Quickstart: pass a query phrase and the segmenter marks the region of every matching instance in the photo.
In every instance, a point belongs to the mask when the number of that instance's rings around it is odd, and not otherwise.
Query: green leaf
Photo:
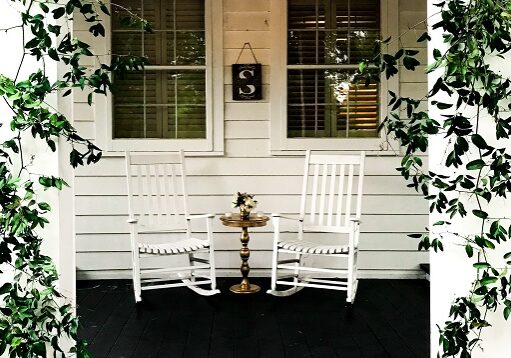
[[[508,319],[511,313],[511,307],[505,307],[503,313],[505,320],[509,320]]]
[[[105,4],[101,4],[100,7],[100,8],[105,14],[110,16],[110,12],[108,8]]]
[[[486,142],[481,135],[477,134],[473,134],[471,137],[472,142],[480,149],[486,149],[488,146]]]
[[[478,262],[473,264],[473,267],[477,269],[486,269],[491,267],[490,264],[489,264],[485,262]]]
[[[486,286],[494,283],[497,282],[498,278],[497,277],[493,277],[490,276],[486,277],[485,277],[478,281],[481,286]]]
[[[417,42],[430,41],[431,39],[431,38],[428,32],[424,32],[417,40]]]
[[[8,292],[12,289],[12,284],[10,283],[7,283],[3,284],[0,288],[0,295],[2,295]]]
[[[38,207],[42,210],[48,211],[52,209],[51,208],[49,204],[45,202],[42,202],[38,204]]]
[[[48,56],[55,61],[59,61],[60,59],[58,55],[57,50],[53,48],[50,48],[48,51]]]
[[[443,110],[451,108],[453,105],[451,104],[438,102],[434,105],[436,105],[438,109]]]
[[[42,3],[39,3],[40,8],[42,9],[44,13],[48,13],[49,11],[49,9],[47,5],[41,2]]]
[[[475,216],[480,218],[482,219],[486,219],[488,216],[488,214],[484,211],[476,209],[475,209],[473,210],[472,211],[472,212]]]
[[[364,72],[367,67],[367,63],[363,62],[360,62],[358,68],[358,69],[360,73],[364,73]]]
[[[65,7],[59,7],[52,11],[54,19],[58,19],[64,15],[66,11]]]
[[[420,62],[417,60],[415,58],[406,56],[406,57],[403,58],[403,64],[406,69],[409,70],[414,71],[416,66],[420,65]]]
[[[481,159],[477,159],[470,162],[466,165],[466,169],[471,170],[477,170],[482,168],[485,166],[485,162]]]
[[[470,244],[466,244],[468,245],[465,245],[465,250],[467,254],[468,257],[472,257],[473,255],[473,248]]]

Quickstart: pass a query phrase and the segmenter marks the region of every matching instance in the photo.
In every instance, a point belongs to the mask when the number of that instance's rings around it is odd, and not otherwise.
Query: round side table
[[[248,294],[260,291],[260,287],[257,285],[249,283],[248,276],[250,269],[248,262],[250,255],[250,251],[248,247],[249,238],[248,227],[261,227],[266,225],[269,219],[269,216],[262,216],[250,215],[248,219],[244,220],[240,217],[240,214],[233,214],[230,216],[221,216],[220,219],[225,226],[232,227],[237,227],[242,229],[240,240],[242,245],[240,252],[240,256],[242,261],[240,270],[242,275],[242,280],[240,284],[237,284],[230,287],[230,291],[240,294]]]

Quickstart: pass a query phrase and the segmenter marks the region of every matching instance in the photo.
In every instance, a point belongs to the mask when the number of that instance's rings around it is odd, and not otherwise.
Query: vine
[[[470,357],[473,351],[480,343],[482,330],[491,325],[487,318],[488,312],[500,310],[507,321],[511,313],[511,276],[507,269],[494,266],[487,255],[511,237],[511,217],[496,217],[491,211],[491,204],[511,193],[511,154],[507,140],[511,134],[510,100],[511,94],[511,80],[495,70],[490,61],[511,52],[511,2],[504,0],[447,0],[436,5],[440,10],[441,20],[432,25],[433,30],[442,31],[446,50],[432,49],[434,61],[427,69],[428,73],[436,72],[440,75],[425,98],[407,98],[389,91],[391,112],[382,125],[388,135],[395,138],[405,150],[398,172],[430,203],[429,210],[443,215],[446,219],[434,223],[432,232],[408,235],[419,240],[419,249],[443,251],[447,233],[463,240],[467,257],[473,261],[474,279],[469,293],[465,296],[456,297],[450,308],[449,318],[439,330],[440,338],[439,357]],[[415,71],[420,62],[416,58],[418,51],[401,48],[395,53],[381,53],[376,49],[374,57],[359,64],[359,73],[368,82],[379,78],[370,69],[376,67],[388,79],[397,74],[399,62],[408,70]],[[448,143],[443,163],[455,174],[447,175],[426,170],[420,156],[428,151],[429,136],[443,136]],[[479,220],[479,229],[470,235],[449,231],[452,220]],[[442,115],[432,119],[428,112],[420,109],[420,100],[428,100]],[[489,134],[481,130],[483,117],[491,117],[493,129]],[[419,42],[431,40],[430,34],[426,31],[418,38]],[[511,265],[511,251],[502,256],[507,265]],[[388,46],[391,39],[386,39],[380,47]],[[451,98],[447,103],[439,98]]]
[[[9,126],[13,136],[0,144],[0,267],[13,271],[13,280],[0,286],[1,304],[0,309],[0,355],[7,351],[10,357],[46,357],[50,352],[67,354],[62,347],[62,340],[68,336],[76,343],[68,353],[88,358],[87,343],[77,337],[78,318],[74,316],[72,308],[57,288],[58,275],[53,259],[41,253],[42,237],[37,233],[50,222],[44,217],[51,209],[49,204],[39,200],[38,192],[51,188],[61,190],[67,185],[62,178],[30,172],[31,161],[23,150],[24,138],[27,134],[43,142],[55,153],[57,146],[57,141],[59,137],[71,144],[70,163],[73,167],[94,163],[101,159],[101,151],[96,145],[80,136],[65,116],[49,104],[48,96],[56,94],[67,97],[74,90],[88,91],[88,102],[91,106],[95,94],[105,94],[112,89],[110,73],[142,68],[147,59],[131,56],[112,56],[110,63],[102,63],[98,57],[99,66],[91,71],[81,64],[82,57],[94,56],[88,44],[75,38],[67,25],[74,17],[81,16],[89,25],[89,32],[96,37],[106,35],[101,17],[110,15],[109,6],[98,0],[87,1],[81,0],[58,1],[12,0],[11,5],[19,10],[20,21],[18,25],[0,30],[6,32],[21,31],[23,51],[14,79],[0,73],[0,95],[12,112],[10,123],[3,120],[0,126]],[[62,62],[67,69],[60,79],[52,81],[46,72],[46,61]],[[42,66],[24,79],[19,79],[26,56],[33,56]],[[149,30],[148,23],[132,14],[124,23]]]

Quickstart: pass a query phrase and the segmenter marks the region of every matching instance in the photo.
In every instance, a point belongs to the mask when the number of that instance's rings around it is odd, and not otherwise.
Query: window
[[[206,79],[204,5],[204,0],[123,0],[120,4],[148,21],[153,30],[149,34],[138,28],[133,29],[130,24],[122,21],[130,14],[122,8],[115,8],[113,12],[112,35],[112,53],[120,55],[143,55],[148,57],[149,64],[144,71],[129,73],[119,78],[114,78],[113,113],[113,138],[206,138],[206,95],[205,87]]]
[[[284,71],[272,71],[272,112],[272,151],[313,149],[322,150],[366,150],[377,149],[381,140],[377,131],[388,86],[385,80],[382,85],[374,84],[367,86],[356,77],[359,61],[372,56],[376,40],[397,33],[397,1],[365,0],[288,0],[273,2],[272,13],[279,32],[285,34],[272,43],[272,52],[279,48],[287,49],[271,64]],[[280,99],[276,97],[279,91],[287,95]],[[396,16],[395,21],[388,16]],[[283,17],[279,24],[278,16]]]
[[[105,107],[109,109],[105,139],[107,149],[114,150],[154,151],[183,149],[189,152],[212,152],[220,154],[223,150],[223,85],[214,79],[223,78],[222,51],[212,51],[223,46],[222,36],[213,35],[222,32],[221,6],[210,0],[120,0],[111,5],[109,49],[112,54],[146,56],[149,62],[142,71],[131,71],[113,78],[114,90]],[[145,33],[140,24],[135,25],[127,19],[134,14],[148,21],[152,30]],[[101,115],[101,104],[96,111],[96,115]]]
[[[371,57],[376,39],[380,39],[379,0],[288,0],[288,33],[287,68],[288,94],[287,117],[288,121],[287,132],[288,137],[376,137],[378,122],[378,87],[375,83],[367,87],[362,83],[358,85],[355,76],[359,61]]]

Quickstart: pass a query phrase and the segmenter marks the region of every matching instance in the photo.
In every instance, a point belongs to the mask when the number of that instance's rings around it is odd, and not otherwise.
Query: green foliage
[[[106,94],[112,87],[109,73],[142,68],[147,59],[128,56],[112,56],[111,63],[103,63],[92,72],[80,64],[82,56],[93,56],[89,45],[75,38],[65,23],[81,15],[89,25],[89,32],[95,36],[106,36],[100,13],[109,16],[109,8],[99,0],[89,1],[73,0],[61,2],[36,2],[32,0],[12,0],[20,10],[20,25],[15,27],[23,30],[24,51],[41,61],[41,69],[37,69],[25,79],[19,79],[19,73],[24,60],[24,53],[15,79],[0,74],[0,95],[12,111],[10,122],[1,122],[0,127],[8,124],[13,136],[0,144],[0,267],[7,267],[14,272],[13,280],[0,286],[0,355],[7,352],[10,357],[46,357],[50,347],[56,352],[82,357],[89,357],[86,343],[77,337],[78,319],[73,314],[73,310],[56,288],[58,274],[51,258],[41,253],[42,237],[37,233],[50,222],[44,217],[51,209],[49,204],[38,199],[38,192],[54,188],[61,191],[67,184],[62,178],[30,173],[30,162],[23,153],[22,133],[26,133],[45,143],[52,151],[56,151],[59,137],[71,144],[69,160],[73,167],[98,162],[101,157],[101,149],[79,135],[70,122],[47,102],[47,97],[56,93],[67,97],[73,89],[88,91],[89,104],[93,104],[93,94]],[[61,78],[52,82],[46,73],[45,65],[49,60],[62,62],[67,69]],[[77,342],[70,352],[64,352],[61,346],[63,337],[68,337]],[[136,18],[128,21],[149,28],[147,22]]]
[[[465,251],[469,259],[477,258],[474,268],[474,283],[467,297],[457,297],[451,308],[450,319],[440,328],[440,357],[470,357],[473,349],[479,344],[481,330],[491,324],[484,319],[488,311],[501,310],[505,320],[511,315],[510,287],[511,277],[505,268],[494,268],[487,258],[487,253],[509,239],[511,234],[510,218],[492,218],[488,209],[492,201],[507,197],[511,191],[511,150],[504,144],[492,144],[511,136],[511,119],[508,114],[510,109],[511,81],[493,68],[489,59],[502,56],[511,52],[511,3],[507,0],[484,0],[476,1],[446,0],[436,5],[440,11],[440,20],[431,27],[442,33],[446,50],[432,49],[434,61],[427,68],[427,73],[435,71],[440,75],[425,98],[413,99],[399,96],[391,91],[389,106],[392,111],[381,126],[402,145],[405,154],[398,170],[414,189],[422,194],[430,203],[429,210],[445,215],[446,219],[433,225],[437,230],[433,233],[408,235],[419,240],[419,249],[443,250],[442,242],[451,219],[477,221],[481,222],[478,232],[464,236],[458,233],[449,233],[465,239]],[[405,70],[415,71],[420,63],[415,57],[416,51],[401,49],[395,53],[379,53],[359,66],[359,73],[369,82],[372,78],[369,68],[377,66],[388,79],[396,74],[401,63]],[[447,175],[425,170],[420,158],[428,149],[430,135],[442,135],[448,144],[444,164],[455,174]],[[483,135],[480,130],[480,116],[493,118],[494,132]],[[441,113],[435,118],[419,108],[420,100],[428,100]],[[419,42],[432,40],[430,34],[425,32],[418,38]],[[384,48],[391,40],[387,39],[376,46]],[[467,212],[466,206],[473,206],[474,199],[477,207]],[[503,256],[509,266],[510,252]],[[437,99],[441,97],[450,99],[447,103]]]

